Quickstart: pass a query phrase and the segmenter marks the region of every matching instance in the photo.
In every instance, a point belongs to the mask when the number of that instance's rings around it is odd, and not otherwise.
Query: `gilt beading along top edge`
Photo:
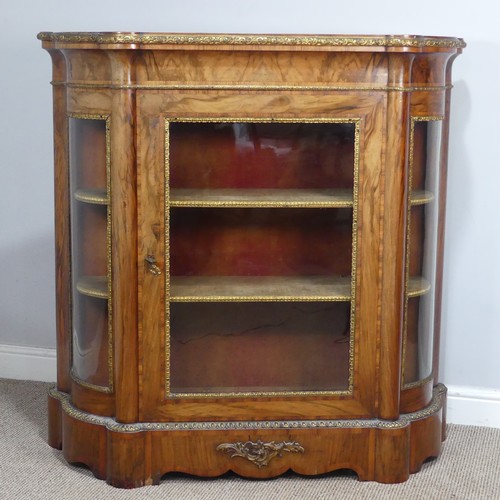
[[[364,47],[377,47],[440,48],[461,49],[467,46],[462,38],[395,35],[278,35],[236,34],[198,34],[176,33],[96,32],[40,32],[37,37],[40,41],[67,43],[121,44],[136,45],[234,45],[238,46],[247,45],[268,46],[272,45],[283,46]]]

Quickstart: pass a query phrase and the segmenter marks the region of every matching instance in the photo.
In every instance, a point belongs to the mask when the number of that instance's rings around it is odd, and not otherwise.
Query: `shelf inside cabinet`
[[[107,191],[104,189],[77,189],[74,194],[75,199],[81,202],[100,205],[108,205],[109,201]]]
[[[431,191],[425,190],[414,190],[411,195],[410,200],[411,207],[412,206],[414,206],[426,204],[432,202],[435,198],[433,193]]]
[[[171,276],[170,302],[267,302],[290,301],[351,301],[351,278],[336,276],[182,276]]]
[[[170,207],[230,207],[239,208],[252,207],[265,208],[269,207],[324,208],[344,208],[353,206],[352,190],[346,189],[170,189]]]
[[[413,277],[409,279],[407,292],[408,298],[412,298],[421,296],[425,294],[430,291],[431,286],[430,282],[426,279],[422,277]]]
[[[104,299],[108,299],[108,285],[106,276],[84,276],[79,278],[76,285],[77,290],[82,294],[92,297]]]

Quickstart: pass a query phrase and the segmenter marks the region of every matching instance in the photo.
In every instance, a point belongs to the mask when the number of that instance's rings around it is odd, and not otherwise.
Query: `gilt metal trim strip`
[[[41,41],[65,43],[127,44],[150,45],[209,45],[213,46],[224,45],[244,46],[248,45],[265,46],[279,45],[284,46],[333,47],[391,47],[463,49],[466,45],[463,39],[448,37],[429,37],[417,36],[409,37],[397,35],[375,36],[299,35],[267,35],[245,34],[201,34],[167,33],[141,33],[131,32],[127,33],[113,32],[40,32],[37,37]]]
[[[260,430],[283,429],[287,430],[302,429],[364,429],[368,428],[379,429],[402,429],[411,423],[431,416],[439,412],[443,407],[445,401],[447,389],[443,384],[438,384],[433,391],[433,398],[429,406],[415,412],[403,414],[396,420],[365,419],[279,420],[245,421],[163,422],[121,423],[110,417],[97,416],[81,410],[73,406],[70,399],[70,395],[59,391],[54,387],[49,390],[49,396],[59,401],[63,412],[69,416],[82,422],[103,426],[108,430],[114,432],[129,433],[151,431],[217,431]]]
[[[373,92],[378,91],[385,92],[389,91],[404,92],[414,92],[427,91],[432,92],[443,91],[453,88],[452,84],[428,86],[391,86],[349,85],[303,85],[299,84],[295,85],[282,85],[240,84],[236,83],[220,84],[196,84],[192,83],[186,84],[160,84],[156,83],[144,84],[117,84],[113,83],[77,82],[51,81],[51,85],[56,86],[65,86],[69,88],[86,89],[141,90],[190,90],[205,91],[209,90],[218,91],[230,90],[259,91],[366,91]]]
[[[244,296],[233,296],[221,295],[203,296],[191,295],[189,296],[175,296],[170,298],[170,302],[175,303],[187,303],[210,302],[285,302],[350,302],[352,298],[341,295],[321,296],[311,296],[268,296],[264,295]]]
[[[423,379],[412,382],[407,383],[403,385],[403,390],[407,390],[418,387],[421,387],[432,381],[434,377],[435,376],[431,373],[430,375]]]
[[[77,376],[74,371],[74,367],[70,370],[70,374],[72,381],[85,388],[95,391],[109,394],[113,392],[112,388],[109,386],[100,386],[84,380]]]

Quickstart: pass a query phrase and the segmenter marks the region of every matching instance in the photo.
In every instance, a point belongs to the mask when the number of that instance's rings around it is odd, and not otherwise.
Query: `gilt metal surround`
[[[264,46],[268,45],[326,47],[399,47],[461,49],[467,45],[461,38],[390,35],[371,36],[307,35],[265,35],[243,34],[201,34],[167,33],[115,32],[40,32],[37,37],[41,41],[47,42],[66,43],[128,44],[153,45],[216,45],[229,45],[240,46],[249,45]]]
[[[213,117],[201,118],[177,117],[165,119],[164,131],[165,135],[164,146],[165,150],[164,159],[164,217],[165,221],[164,238],[165,257],[164,268],[165,319],[165,348],[164,352],[165,362],[165,398],[213,398],[299,396],[329,396],[352,395],[354,388],[354,360],[356,324],[357,230],[359,165],[360,128],[361,118],[305,118],[227,117]],[[349,363],[348,390],[316,391],[268,391],[230,392],[172,393],[170,375],[170,269],[170,187],[169,183],[170,163],[170,126],[173,122],[196,123],[332,123],[354,124],[354,144],[352,214],[351,295],[350,299],[349,342]],[[318,297],[303,296],[286,298],[286,302],[299,301],[339,301],[338,297]],[[284,302],[282,297],[266,297],[267,302]],[[192,302],[207,301],[202,297],[191,297]],[[213,297],[213,301],[228,301],[222,297]],[[261,207],[273,206],[268,202],[264,202]],[[301,207],[307,207],[309,203],[303,202]],[[262,301],[260,297],[254,297],[254,301]],[[259,202],[255,202],[252,206],[259,207]],[[314,201],[310,207],[316,208]],[[211,204],[204,204],[205,208]],[[275,207],[280,206],[279,201]],[[221,206],[216,203],[215,207]]]

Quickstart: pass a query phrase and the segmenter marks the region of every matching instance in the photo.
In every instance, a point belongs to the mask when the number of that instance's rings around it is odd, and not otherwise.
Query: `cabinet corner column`
[[[55,180],[54,191],[55,237],[56,301],[57,370],[57,386],[58,390],[69,393],[71,389],[71,381],[70,374],[72,357],[71,352],[72,341],[71,314],[70,249],[70,214],[68,147],[68,135],[66,91],[66,62],[63,54],[60,50],[48,49],[52,62],[53,110],[54,154],[54,176]]]
[[[443,283],[444,249],[447,187],[448,155],[449,133],[449,127],[452,78],[452,66],[454,61],[461,51],[458,51],[450,57],[446,63],[445,76],[446,91],[445,92],[445,119],[443,124],[442,135],[441,160],[439,175],[439,201],[438,214],[439,212],[437,235],[436,270],[434,317],[433,374],[435,386],[439,381],[439,366],[440,344],[441,318],[441,310]]]
[[[404,309],[405,276],[407,199],[408,157],[410,93],[403,90],[390,90],[387,99],[387,114],[383,216],[382,288],[379,374],[379,418],[393,420],[398,418],[400,401],[402,336]],[[414,58],[413,54],[389,53],[388,58],[388,87],[404,88],[410,83],[412,62]]]
[[[135,422],[138,418],[138,319],[137,282],[137,225],[136,165],[135,130],[136,113],[135,106],[135,90],[127,87],[135,81],[133,57],[133,51],[119,50],[112,50],[107,53],[111,62],[113,88],[112,93],[112,107],[110,128],[111,180],[111,214],[112,236],[111,248],[112,256],[112,303],[114,359],[114,390],[116,398],[116,419],[121,422]]]

